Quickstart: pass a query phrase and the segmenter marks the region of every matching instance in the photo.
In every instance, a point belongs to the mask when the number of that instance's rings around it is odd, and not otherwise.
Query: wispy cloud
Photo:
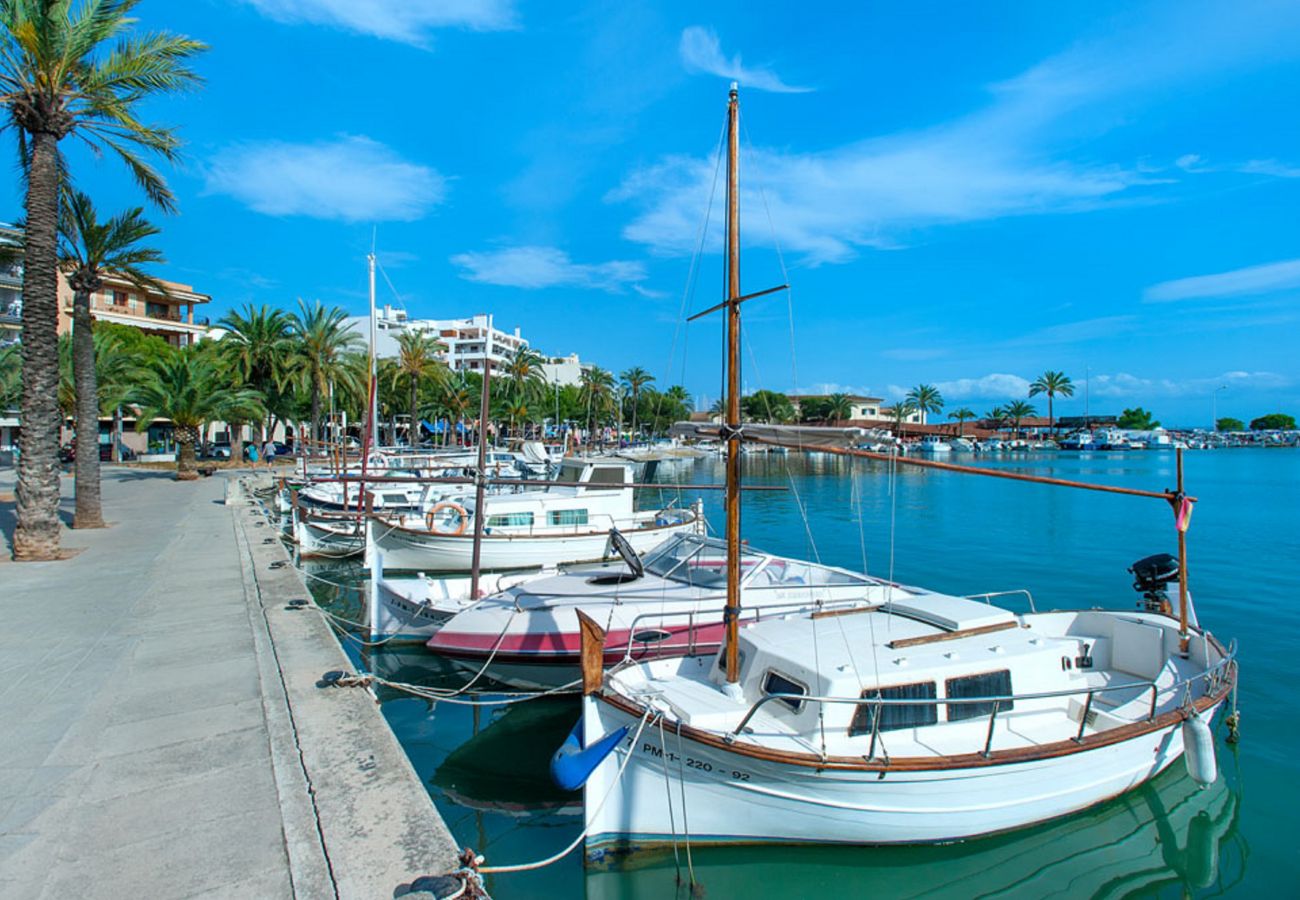
[[[639,289],[639,283],[648,277],[644,265],[635,261],[612,261],[589,264],[573,262],[565,252],[555,247],[522,246],[489,251],[463,253],[451,257],[451,262],[462,270],[461,277],[476,282],[528,289],[564,287],[600,290],[618,294],[628,288]]]
[[[1144,301],[1153,303],[1178,301],[1192,299],[1260,294],[1300,287],[1300,259],[1248,267],[1220,273],[1185,278],[1163,282],[1147,288],[1143,296]]]
[[[1271,391],[1285,389],[1294,384],[1294,380],[1281,374],[1265,371],[1228,371],[1217,375],[1184,379],[1153,379],[1125,373],[1092,375],[1089,384],[1089,392],[1094,396],[1110,398],[1163,398],[1193,396],[1207,396],[1219,386],[1246,391]]]
[[[993,373],[977,378],[964,378],[938,382],[934,385],[938,388],[947,402],[974,399],[1023,398],[1027,396],[1030,384],[1028,380],[1017,375],[1002,373]]]
[[[1007,342],[1013,345],[1046,345],[1067,344],[1111,337],[1117,334],[1129,331],[1136,327],[1137,321],[1135,316],[1126,314],[1101,317],[1056,324],[1032,331]]]
[[[207,166],[205,193],[229,195],[255,211],[269,215],[370,222],[419,219],[444,199],[446,180],[432,168],[403,160],[390,148],[366,137],[345,135],[331,141],[300,144],[272,141],[237,144],[222,151]]]
[[[788,85],[767,67],[745,67],[739,54],[729,59],[723,54],[718,36],[713,29],[700,26],[690,26],[683,30],[679,44],[679,51],[682,62],[687,71],[695,73],[704,73],[739,82],[742,87],[780,93],[799,93],[811,91],[811,88]]]
[[[1094,137],[1132,118],[1133,107],[1226,68],[1260,65],[1286,52],[1300,31],[1300,13],[1274,4],[1245,1],[1251,10],[1179,5],[1134,12],[1098,39],[1086,40],[988,88],[985,104],[962,116],[922,129],[863,139],[825,150],[758,149],[747,156],[745,180],[752,209],[742,221],[768,222],[758,192],[765,196],[774,228],[749,228],[747,242],[772,245],[774,239],[812,264],[850,261],[862,248],[897,248],[920,229],[1016,216],[1081,212],[1160,196],[1171,175],[1151,171],[1139,160],[1102,161],[1078,155],[1082,136]],[[624,236],[663,254],[689,254],[714,182],[712,160],[674,154],[629,175],[607,199],[638,204]],[[724,57],[710,31],[699,29],[683,36],[683,57],[702,70],[731,75],[739,65]]]
[[[1190,174],[1210,174],[1229,173],[1267,176],[1287,179],[1300,178],[1300,167],[1274,159],[1254,159],[1241,163],[1213,163],[1198,154],[1190,153],[1177,158],[1174,163],[1177,168]]]
[[[1261,160],[1251,160],[1240,166],[1238,171],[1248,174],[1260,174],[1269,176],[1289,179],[1294,178],[1300,178],[1300,166],[1283,163],[1274,159],[1263,159]]]
[[[428,45],[433,31],[440,28],[454,27],[477,31],[497,31],[518,27],[513,0],[243,0],[269,18],[289,24],[304,23],[326,25],[380,38],[423,47]]]

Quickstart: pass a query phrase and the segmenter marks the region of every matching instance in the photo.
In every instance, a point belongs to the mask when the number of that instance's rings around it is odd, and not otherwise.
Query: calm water
[[[1297,601],[1300,597],[1300,451],[1230,450],[1185,454],[1187,490],[1200,499],[1189,534],[1189,573],[1200,620],[1223,639],[1237,638],[1241,644],[1243,741],[1233,748],[1219,739],[1220,781],[1199,790],[1178,764],[1148,786],[1086,813],[1014,834],[946,846],[905,848],[722,848],[694,850],[691,862],[707,897],[871,896],[879,897],[1208,896],[1224,895],[1297,896],[1293,826],[1300,803],[1300,728],[1286,692],[1297,669]],[[789,491],[746,495],[743,531],[754,546],[860,569],[908,582],[956,594],[1028,588],[1040,607],[1104,606],[1131,609],[1137,599],[1125,568],[1140,556],[1177,550],[1170,508],[1156,501],[903,468],[893,478],[880,463],[793,455],[746,458],[746,482],[785,485]],[[384,699],[384,711],[456,838],[500,865],[541,859],[565,846],[582,829],[579,798],[551,788],[546,772],[549,757],[577,717],[576,701],[561,697],[490,710],[437,705],[399,695]],[[657,898],[690,895],[677,881],[673,853],[634,858],[613,871],[585,870],[579,852],[540,872],[499,876],[488,886],[495,897]],[[1107,484],[1159,489],[1174,485],[1174,454],[1023,455],[979,464]],[[404,650],[367,659],[390,678],[444,684],[459,683],[422,650]],[[714,483],[722,476],[716,460],[702,460],[677,480]],[[355,595],[323,589],[319,598],[345,613],[360,615]],[[720,496],[705,491],[706,515],[720,524]]]

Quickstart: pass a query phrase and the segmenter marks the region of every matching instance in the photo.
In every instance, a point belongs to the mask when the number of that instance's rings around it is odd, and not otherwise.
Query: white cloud
[[[746,243],[772,245],[774,239],[812,264],[849,261],[863,248],[897,248],[913,230],[1014,216],[1080,212],[1139,199],[1169,180],[1146,171],[1139,160],[1109,163],[1078,155],[1091,137],[1134,119],[1135,106],[1169,91],[1193,85],[1220,70],[1257,65],[1290,52],[1300,28],[1300,13],[1288,8],[1242,0],[1250,9],[1183,5],[1130,12],[1103,31],[1101,39],[1086,40],[988,88],[988,102],[964,116],[915,131],[870,137],[829,149],[755,150],[746,156],[743,173]],[[712,159],[675,154],[630,175],[607,199],[638,204],[624,236],[664,254],[689,255],[714,183]],[[725,58],[707,29],[688,30],[681,44],[696,68],[730,76],[740,63]],[[769,229],[760,189],[775,225]],[[1189,154],[1184,165],[1202,165]]]
[[[958,400],[994,398],[1027,398],[1030,382],[1026,379],[1016,375],[1001,373],[994,373],[977,378],[965,378],[939,382],[935,385],[940,391],[947,403]]]
[[[566,287],[602,290],[616,294],[630,287],[640,291],[638,284],[647,278],[644,264],[633,261],[613,261],[591,264],[574,263],[564,251],[552,247],[523,246],[491,251],[461,253],[450,258],[451,262],[462,269],[461,277],[471,281],[527,289]]]
[[[1162,398],[1196,396],[1207,396],[1222,384],[1230,390],[1267,391],[1284,389],[1292,385],[1294,380],[1280,374],[1264,371],[1228,371],[1212,377],[1200,377],[1181,380],[1145,378],[1126,373],[1092,375],[1088,388],[1091,395],[1108,398]],[[1077,385],[1077,393],[1081,393],[1082,385]]]
[[[690,26],[683,30],[679,44],[679,52],[684,67],[690,72],[710,74],[739,82],[742,87],[780,93],[794,93],[809,92],[811,88],[787,85],[770,69],[762,67],[744,67],[739,53],[730,59],[723,55],[717,33],[711,29],[700,26]]]
[[[1300,166],[1286,164],[1273,159],[1251,160],[1239,167],[1238,171],[1248,174],[1259,174],[1283,178],[1300,178]]]
[[[1038,329],[1007,342],[1013,345],[1025,345],[1066,344],[1107,338],[1133,329],[1136,325],[1136,317],[1132,315],[1114,315],[1053,325]]]
[[[438,28],[455,27],[478,31],[506,30],[517,26],[513,0],[244,0],[268,18],[291,24],[304,23],[328,25],[381,38],[419,46],[427,45],[431,32]]]
[[[205,193],[229,195],[255,211],[269,215],[370,222],[419,219],[444,198],[446,181],[435,169],[405,161],[388,147],[365,137],[345,135],[330,141],[300,144],[275,141],[245,143],[229,147],[218,154],[207,167]]]
[[[1248,267],[1215,274],[1191,277],[1163,282],[1147,288],[1143,296],[1145,302],[1170,302],[1190,299],[1237,296],[1267,293],[1300,287],[1300,259],[1279,262]]]

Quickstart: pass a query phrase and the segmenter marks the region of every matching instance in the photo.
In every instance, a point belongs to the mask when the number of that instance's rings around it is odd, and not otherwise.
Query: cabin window
[[[558,526],[573,525],[588,525],[588,509],[571,509],[569,510],[558,510],[550,511],[548,515],[550,524]]]
[[[490,527],[529,527],[533,525],[534,517],[532,512],[515,512],[506,514],[490,515],[486,524]]]
[[[1009,670],[1001,670],[993,672],[950,679],[946,680],[946,697],[953,698],[998,697],[1011,696],[1011,680]],[[947,720],[951,722],[991,715],[993,708],[993,701],[983,703],[970,703],[948,704]],[[999,713],[1013,708],[1013,702],[1009,700],[1001,700],[998,705]]]
[[[778,672],[770,670],[765,674],[762,687],[764,694],[788,694],[807,695],[808,691],[806,686]],[[783,698],[774,701],[785,705],[796,712],[800,711],[804,705],[802,701]]]
[[[880,710],[879,732],[934,725],[937,721],[937,706],[932,703],[907,704],[903,703],[877,705],[865,704],[858,706],[850,725],[849,734],[853,736],[872,733],[875,726],[876,709]],[[934,682],[925,682],[864,691],[860,696],[864,699],[905,700],[934,700],[936,696],[936,686]]]
[[[385,504],[399,505],[403,505],[407,503],[407,496],[403,493],[383,493],[382,496]]]
[[[587,483],[592,485],[601,484],[621,485],[625,483],[625,470],[621,467],[594,467]]]

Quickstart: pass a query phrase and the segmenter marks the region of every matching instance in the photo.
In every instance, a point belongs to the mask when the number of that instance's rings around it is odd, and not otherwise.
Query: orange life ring
[[[446,536],[462,536],[468,524],[468,514],[464,507],[457,503],[450,501],[443,501],[435,505],[426,515],[426,524],[430,532]],[[440,531],[434,526],[438,519],[438,513],[445,509],[455,510],[459,515],[458,525],[454,531]]]

